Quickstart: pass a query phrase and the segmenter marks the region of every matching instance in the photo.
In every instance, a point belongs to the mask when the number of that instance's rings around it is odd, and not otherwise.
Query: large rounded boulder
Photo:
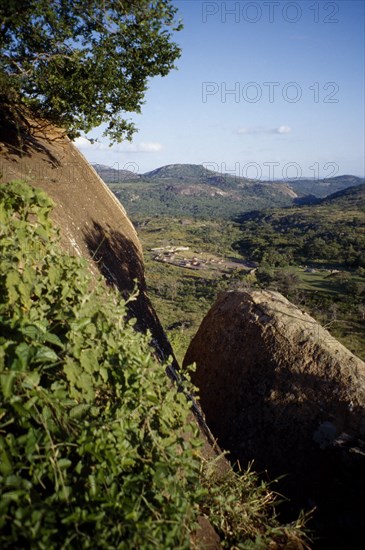
[[[362,510],[365,494],[365,453],[363,441],[365,437],[365,363],[351,353],[309,315],[303,312],[278,293],[269,291],[232,291],[222,293],[203,321],[187,352],[184,362],[185,366],[196,362],[196,370],[191,377],[199,390],[201,404],[209,426],[221,447],[229,451],[233,461],[239,461],[243,468],[253,460],[256,469],[271,477],[284,476],[278,486],[291,500],[293,509],[315,507],[315,525],[331,547],[343,537],[356,548],[357,536],[365,526]]]

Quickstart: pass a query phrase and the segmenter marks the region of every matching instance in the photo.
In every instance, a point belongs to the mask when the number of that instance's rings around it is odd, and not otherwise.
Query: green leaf
[[[12,396],[13,392],[13,388],[17,373],[13,371],[9,371],[8,373],[0,375],[0,379],[2,391],[5,398],[8,399]]]
[[[39,397],[37,396],[33,396],[32,398],[27,401],[24,405],[25,409],[29,411],[30,410],[32,409],[35,404],[39,401]]]
[[[71,385],[76,385],[77,381],[81,374],[81,370],[79,366],[76,362],[69,359],[66,359],[67,362],[64,366],[64,371],[67,377],[67,378]]]
[[[38,349],[34,358],[35,363],[50,362],[56,362],[58,361],[58,357],[56,353],[50,348],[46,346],[42,346],[42,347]]]
[[[100,366],[99,371],[99,373],[102,379],[105,383],[108,381],[108,369],[102,366]]]
[[[40,375],[37,371],[28,372],[22,383],[23,387],[28,388],[33,388],[39,385],[40,381]]]
[[[43,227],[42,226],[38,226],[35,231],[36,235],[40,237],[45,240],[47,240],[49,235],[47,230]]]
[[[70,417],[73,418],[81,418],[88,414],[90,410],[91,406],[90,404],[81,404],[72,408],[70,412]]]
[[[70,459],[64,458],[62,458],[57,460],[57,464],[58,466],[61,470],[69,468],[72,464],[72,462]]]
[[[97,359],[93,350],[89,349],[87,350],[82,350],[80,357],[80,363],[84,370],[90,374],[97,370],[98,370],[98,364]]]
[[[51,265],[49,268],[48,272],[48,276],[50,283],[50,284],[54,285],[57,281],[58,283],[59,275],[59,271],[57,267]]]
[[[29,337],[30,339],[37,340],[39,337],[41,333],[38,328],[34,325],[27,325],[29,326],[22,327],[21,332],[23,335]]]
[[[17,271],[12,271],[7,274],[6,279],[6,288],[7,288],[9,304],[13,304],[14,303],[18,300],[19,294],[17,288],[18,285],[20,281],[20,277]]]
[[[80,390],[81,390],[85,400],[89,402],[93,400],[95,395],[93,379],[88,373],[84,372],[83,372],[79,378],[77,380],[77,385]]]
[[[24,491],[22,490],[13,490],[15,491],[10,491],[2,493],[1,498],[5,501],[12,501],[19,502],[21,498],[24,494]]]
[[[26,369],[29,363],[31,355],[31,349],[29,345],[25,343],[20,343],[16,348],[15,353],[18,358],[19,358],[22,369],[22,371]]]
[[[80,331],[91,323],[91,321],[89,317],[84,318],[78,319],[72,322],[71,325],[72,330],[76,331]]]
[[[62,342],[58,336],[56,334],[47,332],[43,335],[43,340],[60,348],[60,349],[64,349],[64,346]]]

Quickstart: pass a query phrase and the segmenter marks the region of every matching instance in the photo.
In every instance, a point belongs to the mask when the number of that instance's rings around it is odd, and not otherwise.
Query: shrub
[[[45,193],[22,182],[0,185],[0,543],[2,549],[25,548],[51,550],[60,548],[81,549],[181,549],[190,547],[198,513],[208,517],[220,536],[224,548],[304,548],[301,519],[291,525],[281,526],[275,517],[274,494],[250,472],[216,475],[216,460],[203,461],[200,453],[201,441],[184,393],[175,389],[168,380],[164,367],[153,358],[148,337],[134,331],[133,320],[126,322],[126,301],[100,281],[93,279],[84,261],[61,253],[58,234],[49,219],[52,203]]]
[[[169,383],[163,367],[153,358],[147,337],[133,330],[133,321],[125,322],[126,304],[115,291],[106,289],[102,282],[93,283],[85,263],[60,251],[57,233],[48,217],[53,204],[44,193],[20,182],[0,186],[0,533],[1,548],[143,548],[189,548],[189,532],[194,528],[200,495],[198,487],[200,462],[195,449],[199,445],[195,426],[187,418],[189,407],[183,393],[178,393]]]

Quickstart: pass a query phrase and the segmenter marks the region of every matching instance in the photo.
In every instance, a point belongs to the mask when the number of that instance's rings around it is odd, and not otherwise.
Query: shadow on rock
[[[126,300],[136,288],[139,292],[137,299],[128,304],[129,315],[137,319],[136,329],[145,333],[150,330],[153,340],[153,344],[160,359],[164,360],[173,355],[172,349],[166,337],[159,321],[146,294],[146,287],[143,262],[139,251],[133,242],[118,231],[111,229],[109,225],[102,225],[94,221],[92,230],[85,233],[85,241],[90,254],[97,267],[109,285],[116,287]]]
[[[18,108],[9,106],[4,102],[0,109],[0,142],[5,143],[7,148],[1,153],[5,157],[13,155],[18,158],[25,157],[31,157],[36,153],[43,153],[48,161],[54,168],[60,165],[59,161],[52,153],[49,147],[44,144],[44,140],[37,139],[37,134],[41,134],[44,138],[49,127],[49,123],[44,122],[44,129],[40,121],[32,123],[30,117],[26,115]]]
[[[184,361],[185,366],[196,361],[197,369],[192,378],[200,391],[201,405],[210,428],[222,448],[229,450],[232,461],[239,461],[243,468],[254,459],[255,469],[270,479],[285,475],[273,488],[291,499],[282,509],[285,520],[294,519],[300,509],[310,510],[316,508],[311,526],[318,538],[316,548],[363,548],[362,536],[365,529],[363,506],[365,499],[365,370],[365,364],[337,341],[310,316],[302,312],[278,293],[261,291],[247,292],[236,292],[221,293],[217,301],[204,320],[189,348]]]

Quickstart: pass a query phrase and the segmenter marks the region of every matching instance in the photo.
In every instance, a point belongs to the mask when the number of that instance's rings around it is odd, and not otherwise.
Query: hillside
[[[365,183],[364,178],[350,175],[341,175],[332,178],[318,179],[306,179],[288,180],[286,183],[301,197],[311,195],[319,198],[323,198],[327,196],[353,186],[357,186]]]
[[[245,214],[237,219],[241,224],[243,237],[237,244],[237,248],[252,259],[259,261],[266,259],[273,265],[283,265],[294,260],[299,263],[304,263],[308,261],[325,261],[345,267],[354,267],[365,266],[365,184],[335,193],[322,200],[317,204]]]
[[[139,175],[129,170],[122,169],[118,169],[104,165],[100,164],[91,164],[95,170],[102,178],[104,182],[113,183],[117,183],[121,181],[132,181],[140,179]]]
[[[330,195],[323,199],[322,204],[329,204],[331,203],[338,207],[340,206],[345,208],[349,208],[354,207],[361,210],[361,209],[365,211],[365,182],[359,185],[349,187],[334,193]]]
[[[170,164],[139,175],[139,178],[145,181],[166,182],[175,183],[179,182],[190,183],[209,183],[212,185],[222,185],[234,187],[240,184],[250,183],[254,181],[252,180],[210,170],[202,165],[192,164]],[[93,166],[106,183],[117,180],[117,175],[121,175],[120,180],[125,179],[122,173],[126,171],[114,169],[103,165],[94,164]]]
[[[199,181],[203,183],[206,179],[216,177],[218,182],[219,174],[206,169],[203,165],[189,164],[173,164],[157,168],[157,169],[144,173],[142,177],[149,180],[153,179],[156,180],[162,180],[183,181],[188,182],[189,180],[197,182]]]
[[[112,191],[123,204],[131,217],[147,215],[192,216],[207,219],[229,219],[244,212],[259,208],[290,205],[296,194],[285,184],[262,183],[226,174],[221,174],[207,169],[199,165],[177,164],[159,168],[141,175],[138,180],[128,181],[123,181],[117,172],[113,172],[96,167],[100,176],[105,179]]]
[[[139,175],[123,170],[112,169],[101,165],[94,165],[95,169],[126,208],[131,217],[144,215],[187,216],[208,219],[232,219],[245,212],[274,207],[290,206],[296,203],[316,203],[318,197],[323,197],[335,191],[339,191],[352,185],[357,185],[363,181],[353,176],[340,176],[331,180],[310,180],[262,182],[240,177],[227,173],[221,173],[210,170],[201,165],[189,164],[174,164],[161,167],[149,172]]]

